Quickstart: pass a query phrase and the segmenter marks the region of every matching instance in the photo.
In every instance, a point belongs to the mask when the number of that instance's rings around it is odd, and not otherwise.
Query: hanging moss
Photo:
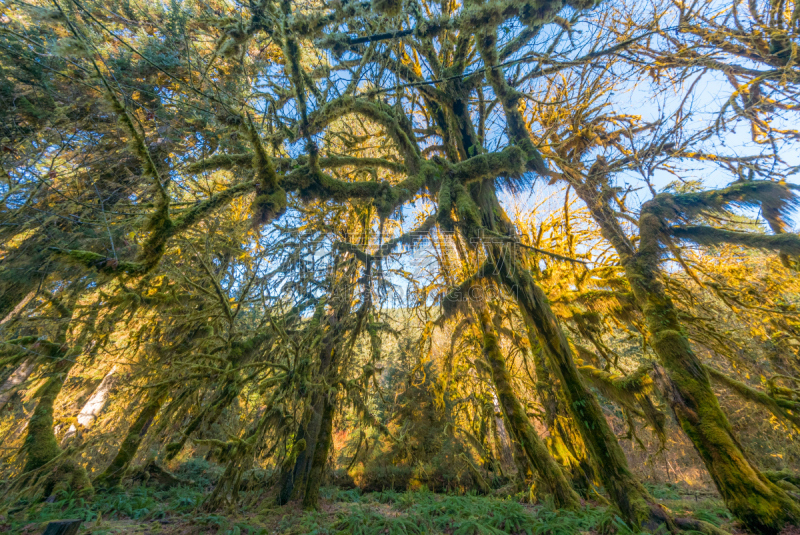
[[[577,509],[580,504],[580,498],[571,487],[559,465],[551,458],[544,443],[534,429],[522,405],[515,394],[509,373],[499,347],[497,337],[485,306],[478,313],[483,334],[483,346],[484,356],[490,368],[498,399],[510,429],[521,445],[529,460],[554,500],[556,508]]]
[[[648,375],[652,370],[652,364],[645,364],[632,373],[626,376],[617,376],[592,366],[583,366],[579,367],[581,374],[608,399],[618,403],[622,406],[646,420],[659,439],[662,445],[666,444],[666,416],[656,408],[649,396],[652,390],[652,380]]]
[[[403,4],[402,0],[372,0],[371,3],[372,10],[378,13],[391,17],[397,16],[401,13]]]
[[[665,234],[666,218],[676,213],[675,206],[687,211],[696,204],[718,206],[725,200],[728,193],[737,194],[741,192],[738,185],[724,194],[715,193],[679,196],[670,200],[669,196],[658,197],[643,205],[640,217],[640,245],[638,253],[625,261],[626,275],[644,315],[651,335],[650,342],[666,373],[664,389],[677,420],[699,453],[725,502],[732,513],[752,530],[761,533],[777,533],[786,524],[800,521],[800,507],[782,490],[766,479],[751,462],[737,441],[712,389],[707,371],[692,349],[679,321],[676,308],[665,292],[658,278],[661,249],[660,241]],[[763,190],[771,190],[774,186],[768,186]]]

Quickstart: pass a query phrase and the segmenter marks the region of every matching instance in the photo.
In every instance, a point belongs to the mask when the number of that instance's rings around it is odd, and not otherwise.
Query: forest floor
[[[251,534],[320,535],[348,534],[363,535],[439,534],[458,535],[543,534],[560,535],[613,533],[632,534],[621,521],[603,506],[588,504],[579,512],[555,511],[546,504],[526,504],[522,495],[503,498],[490,496],[438,494],[424,490],[403,492],[387,491],[362,494],[358,489],[345,490],[324,486],[319,511],[304,511],[298,506],[277,507],[273,496],[261,491],[241,492],[241,502],[247,504],[230,513],[208,513],[202,511],[201,504],[208,494],[210,481],[200,473],[192,485],[160,490],[140,483],[111,492],[99,492],[89,499],[66,495],[54,501],[11,510],[8,516],[0,519],[0,531],[24,535],[40,535],[48,521],[71,518],[84,520],[79,534],[152,534],[175,535],[206,534],[235,535]],[[721,500],[707,492],[693,495],[672,486],[651,486],[651,492],[678,516],[689,516],[715,524],[732,533],[739,533]]]
[[[272,505],[272,500],[229,514],[198,512],[197,507],[204,495],[202,491],[184,487],[161,491],[145,487],[136,487],[127,491],[98,495],[88,501],[72,498],[46,504],[28,511],[23,517],[12,517],[0,525],[0,532],[39,535],[50,520],[76,518],[84,520],[79,534],[157,534],[172,535],[207,534],[312,534],[316,535],[351,534],[363,535],[426,534],[478,535],[511,534],[550,534],[555,535],[592,534],[604,532],[631,533],[603,507],[588,505],[580,512],[554,511],[546,506],[521,503],[513,498],[504,499],[471,495],[459,496],[419,492],[396,493],[391,491],[364,494],[327,487],[319,511],[309,512],[292,505],[283,508]],[[703,519],[737,534],[726,509],[717,498],[662,499],[662,503],[678,514]]]

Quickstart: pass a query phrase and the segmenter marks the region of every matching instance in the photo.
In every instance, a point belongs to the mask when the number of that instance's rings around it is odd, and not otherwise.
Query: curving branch
[[[770,235],[758,233],[732,231],[706,226],[673,226],[668,229],[672,236],[680,239],[692,241],[700,245],[709,246],[714,246],[725,243],[761,249],[773,250],[788,255],[800,255],[800,236],[788,233]]]

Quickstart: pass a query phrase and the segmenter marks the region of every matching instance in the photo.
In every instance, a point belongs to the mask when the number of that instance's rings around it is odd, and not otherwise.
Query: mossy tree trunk
[[[674,530],[674,525],[668,513],[646,490],[631,472],[624,453],[595,396],[583,381],[573,359],[572,351],[544,292],[536,283],[520,258],[521,252],[509,245],[490,236],[483,245],[488,257],[495,265],[499,281],[515,299],[521,310],[527,326],[546,355],[551,371],[559,381],[571,416],[575,419],[598,476],[621,515],[632,528],[653,527],[663,524]],[[498,201],[492,180],[471,187],[471,197],[485,228],[512,241],[516,235],[513,225]]]
[[[23,447],[26,457],[22,478],[28,478],[31,472],[42,469],[55,460],[62,454],[54,432],[54,408],[55,402],[62,389],[65,379],[75,362],[67,352],[64,345],[51,344],[48,351],[56,360],[50,370],[50,376],[34,395],[39,401],[28,424],[27,434]],[[37,473],[31,481],[44,482],[44,494],[50,495],[62,490],[76,491],[80,494],[87,494],[94,491],[84,468],[72,459],[68,458],[53,463],[52,467],[46,468],[46,475],[43,480]]]
[[[643,205],[639,223],[640,243],[638,252],[627,237],[603,192],[608,191],[606,176],[592,176],[584,182],[571,180],[574,189],[588,207],[604,238],[610,242],[619,256],[637,303],[644,315],[650,336],[649,342],[665,371],[664,389],[672,410],[682,429],[695,447],[731,513],[744,523],[752,531],[764,533],[778,533],[786,523],[800,523],[800,507],[789,495],[769,481],[750,461],[736,438],[712,388],[706,369],[692,349],[678,317],[677,310],[658,279],[660,272],[659,263],[662,253],[659,237],[665,223],[655,212],[658,206],[651,201]]]
[[[323,388],[312,392],[309,404],[295,438],[293,448],[304,445],[297,454],[295,462],[284,467],[280,480],[280,488],[277,503],[282,506],[297,496],[303,496],[303,506],[307,508],[316,508],[318,500],[320,480],[327,460],[327,452],[331,444],[332,421],[336,406],[324,389],[324,385],[330,384],[330,378],[337,370],[337,353],[345,327],[345,320],[351,313],[351,300],[346,296],[327,319],[330,327],[323,338],[319,354],[319,366],[316,372],[316,380],[321,381]],[[324,455],[318,452],[319,447],[324,449]]]
[[[485,306],[479,306],[478,314],[483,337],[483,353],[491,371],[492,377],[499,402],[511,430],[524,450],[527,458],[535,469],[548,491],[553,496],[556,507],[567,509],[577,509],[580,505],[580,498],[570,485],[561,468],[553,459],[529,419],[524,408],[515,394],[511,378],[500,350],[495,330]]]
[[[544,293],[535,283],[528,271],[506,262],[501,268],[501,279],[520,305],[526,320],[532,326],[540,344],[548,358],[551,369],[558,379],[565,395],[571,415],[578,422],[578,427],[598,475],[611,499],[627,522],[632,526],[652,528],[665,523],[671,527],[671,520],[666,512],[646,490],[631,472],[623,451],[595,396],[583,381],[573,359],[572,352]]]
[[[662,252],[657,237],[663,221],[650,211],[647,202],[642,209],[640,224],[640,250],[624,262],[626,274],[638,303],[645,317],[650,337],[649,341],[666,373],[666,394],[671,407],[682,429],[694,445],[730,511],[752,531],[767,534],[778,533],[787,524],[800,523],[800,505],[785,492],[767,479],[752,463],[737,440],[712,388],[707,371],[693,350],[678,318],[677,310],[658,279],[658,261]]]
[[[314,396],[310,406],[306,412],[295,439],[295,445],[302,441],[306,446],[298,453],[293,466],[287,467],[281,478],[281,487],[278,498],[278,505],[284,505],[292,499],[305,493],[305,489],[323,422],[324,402],[321,396]]]
[[[594,470],[586,455],[585,447],[573,419],[569,419],[558,395],[558,389],[553,388],[556,380],[545,362],[543,351],[532,349],[533,356],[536,372],[536,391],[544,408],[546,423],[549,430],[551,439],[548,445],[552,456],[563,465],[570,466],[573,486],[582,496],[589,497],[591,486],[595,476]],[[539,348],[535,342],[535,333],[528,332],[532,339],[532,348]]]
[[[160,409],[167,394],[166,390],[162,390],[153,393],[151,398],[142,409],[134,422],[129,428],[125,437],[115,457],[106,469],[95,479],[95,485],[105,487],[112,487],[118,484],[128,471],[131,463],[136,454],[141,443]]]
[[[303,501],[303,507],[307,509],[317,509],[319,497],[319,492],[332,440],[332,433],[333,419],[336,407],[335,403],[326,397],[323,402],[323,408],[318,436],[311,461],[305,486],[305,491]]]
[[[61,451],[54,432],[54,405],[57,398],[62,389],[65,379],[75,362],[64,357],[64,352],[60,351],[59,359],[51,367],[47,380],[36,392],[34,396],[38,399],[38,403],[28,424],[24,448],[26,455],[26,461],[23,471],[27,472],[38,469],[51,461],[59,455]]]
[[[323,425],[325,406],[326,401],[323,393],[316,392],[312,394],[309,406],[306,410],[294,441],[295,446],[302,441],[304,445],[303,449],[298,453],[293,465],[284,467],[280,482],[280,489],[277,502],[280,506],[289,502],[294,497],[305,493],[306,484],[311,471],[316,449]],[[332,363],[334,349],[333,344],[334,333],[328,333],[323,342],[323,346],[320,352],[320,364],[317,377],[325,376]]]

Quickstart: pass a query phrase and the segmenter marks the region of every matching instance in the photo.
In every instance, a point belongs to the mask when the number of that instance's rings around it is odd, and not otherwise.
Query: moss
[[[167,392],[163,391],[154,394],[152,399],[143,407],[136,419],[130,427],[114,459],[95,481],[95,486],[106,487],[112,487],[117,485],[125,476],[136,453],[153,420],[160,409]]]
[[[669,233],[678,238],[692,241],[700,245],[715,246],[726,243],[753,248],[778,251],[783,254],[796,256],[800,254],[800,237],[794,234],[786,233],[771,235],[749,232],[737,232],[705,226],[674,226],[669,228]]]
[[[464,229],[467,238],[476,238],[475,232],[483,227],[480,210],[463,184],[455,182],[452,188],[454,198],[455,210],[458,217],[458,225]]]
[[[319,491],[328,457],[332,439],[332,431],[335,406],[331,401],[326,399],[324,405],[319,433],[319,437],[315,446],[310,468],[306,482],[305,492],[303,500],[303,507],[306,509],[315,509],[318,507]]]
[[[199,173],[221,169],[233,169],[237,167],[252,167],[253,159],[253,154],[249,153],[240,153],[238,154],[218,154],[187,165],[185,170],[189,173]]]
[[[288,203],[286,193],[281,187],[268,193],[261,193],[256,196],[251,206],[253,225],[256,227],[263,225],[279,217],[286,211]]]
[[[59,463],[54,471],[49,474],[44,490],[46,495],[50,496],[62,492],[74,492],[76,496],[81,497],[90,495],[95,491],[85,469],[71,458]]]
[[[710,366],[705,367],[711,378],[731,389],[743,398],[758,404],[770,411],[777,417],[790,421],[795,427],[795,429],[800,430],[800,404],[792,402],[785,403],[781,403],[782,400],[773,397],[729,376]]]
[[[402,0],[371,0],[371,6],[372,10],[378,13],[391,17],[397,16],[401,13],[403,4]]]
[[[194,432],[198,430],[203,423],[210,425],[218,419],[224,409],[227,408],[240,393],[241,385],[234,381],[227,381],[209,404],[205,406],[197,416],[191,420],[181,435],[178,441],[167,444],[165,448],[165,459],[168,461],[173,459],[181,452],[187,441]]]
[[[730,511],[751,530],[758,533],[777,533],[786,524],[800,522],[800,507],[782,490],[766,479],[751,462],[737,441],[712,389],[706,369],[693,351],[679,321],[676,308],[665,292],[658,278],[661,251],[660,240],[665,233],[666,218],[682,212],[686,214],[698,206],[721,206],[743,191],[738,185],[726,191],[676,196],[661,195],[643,205],[640,217],[640,252],[624,261],[626,274],[637,301],[645,316],[650,334],[650,343],[659,358],[665,372],[663,389],[666,393],[671,407],[682,429],[694,445]],[[773,186],[756,186],[770,192]],[[745,185],[744,191],[753,185]]]
[[[766,478],[775,483],[779,481],[786,481],[797,487],[800,487],[800,475],[797,474],[788,470],[784,470],[780,471],[765,471],[764,474]]]
[[[50,248],[56,253],[64,256],[72,262],[85,267],[93,269],[106,274],[114,274],[125,273],[131,275],[139,275],[144,273],[147,269],[145,263],[135,262],[121,262],[117,259],[89,251],[81,250],[66,250],[55,248]]]
[[[232,186],[221,192],[214,194],[208,199],[197,203],[190,208],[180,214],[174,221],[169,230],[171,235],[184,231],[201,219],[222,206],[239,196],[244,195],[257,189],[257,183],[253,181],[247,181]]]
[[[761,207],[763,216],[773,225],[773,229],[785,227],[781,217],[798,206],[798,198],[793,191],[794,187],[782,182],[767,180],[747,180],[734,183],[722,189],[680,194],[661,193],[649,203],[648,210],[665,219],[691,219],[705,210],[721,211],[730,206],[745,208]]]
[[[485,307],[478,311],[483,337],[483,345],[484,357],[489,365],[497,396],[510,430],[522,447],[527,457],[553,498],[557,508],[576,509],[580,506],[580,498],[570,485],[559,465],[550,456],[546,446],[534,429],[522,405],[516,397],[509,373],[499,347],[497,337]]]
[[[649,396],[652,389],[652,381],[648,374],[652,369],[652,364],[645,364],[628,376],[620,377],[591,366],[581,366],[579,369],[582,375],[608,399],[615,402],[646,420],[658,437],[662,445],[666,443],[666,416],[656,408]]]
[[[26,455],[26,461],[23,471],[28,472],[38,469],[56,458],[61,452],[58,442],[53,431],[54,425],[53,411],[56,399],[61,391],[66,376],[74,363],[68,360],[60,360],[51,366],[50,376],[40,388],[35,393],[38,403],[28,423],[27,434],[23,447]]]

